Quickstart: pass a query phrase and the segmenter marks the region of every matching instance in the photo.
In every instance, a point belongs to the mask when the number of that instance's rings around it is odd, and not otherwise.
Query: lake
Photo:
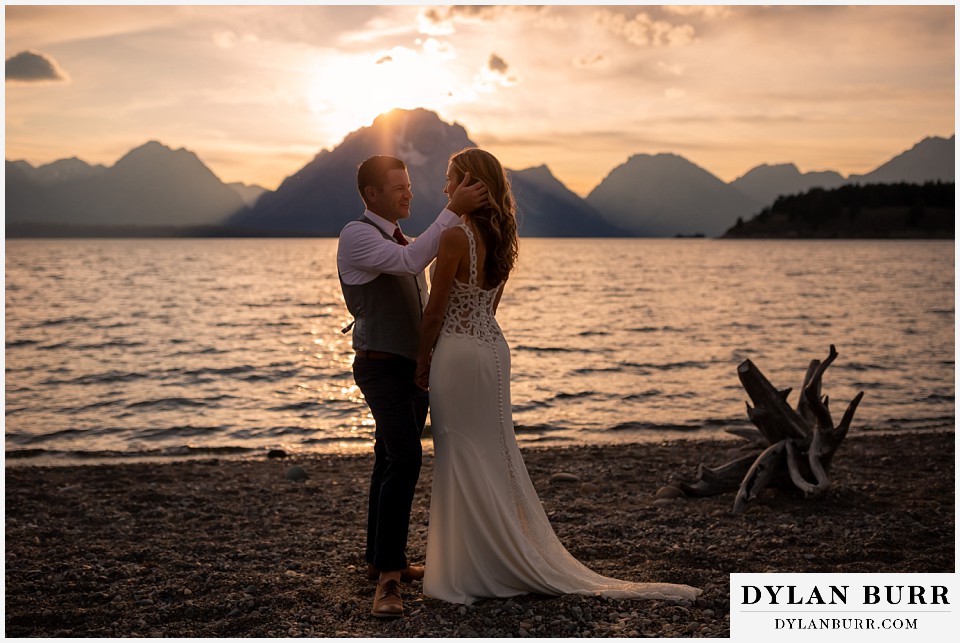
[[[954,422],[954,241],[796,241],[685,239],[521,239],[519,267],[508,284],[497,316],[512,350],[513,414],[521,446],[606,443],[726,436],[725,429],[746,426],[745,395],[737,377],[736,366],[749,357],[778,388],[793,387],[793,405],[810,359],[824,359],[833,343],[840,354],[823,381],[836,422],[858,390],[866,392],[853,424],[853,432],[952,429]],[[293,452],[333,452],[370,448],[374,423],[352,378],[350,337],[339,331],[350,322],[335,273],[336,239],[179,239],[45,240],[6,240],[6,456],[8,464],[253,455],[274,447]]]

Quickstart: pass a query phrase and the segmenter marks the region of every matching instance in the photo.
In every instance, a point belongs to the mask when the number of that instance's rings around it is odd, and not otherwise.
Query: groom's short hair
[[[387,180],[386,176],[389,171],[394,169],[407,170],[406,166],[403,161],[395,157],[384,155],[375,155],[365,160],[358,166],[357,177],[357,187],[364,202],[366,205],[365,187],[373,187],[378,190],[382,190]]]

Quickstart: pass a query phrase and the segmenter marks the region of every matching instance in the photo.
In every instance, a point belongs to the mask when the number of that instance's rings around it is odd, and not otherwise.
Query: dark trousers
[[[406,549],[412,504],[422,462],[421,436],[425,425],[429,395],[414,384],[415,362],[406,358],[386,359],[362,358],[358,356],[353,365],[354,378],[364,396],[376,423],[374,452],[375,456],[369,496],[366,555],[366,561],[381,571],[401,570],[407,567]]]

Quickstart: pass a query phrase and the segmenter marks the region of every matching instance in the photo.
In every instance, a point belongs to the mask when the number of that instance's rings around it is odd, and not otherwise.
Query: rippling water
[[[746,424],[745,397],[735,371],[742,359],[751,358],[777,387],[799,389],[807,364],[836,343],[840,356],[827,373],[824,384],[836,419],[858,391],[866,391],[853,430],[901,430],[954,426],[954,242],[642,240],[523,239],[519,267],[503,297],[498,317],[513,353],[513,412],[521,443],[574,444],[722,435],[725,428]],[[247,453],[275,447],[295,451],[332,451],[370,445],[374,423],[352,379],[350,337],[339,332],[349,321],[336,278],[334,239],[199,239],[191,240],[11,240],[6,242],[6,457],[15,462],[61,459]]]

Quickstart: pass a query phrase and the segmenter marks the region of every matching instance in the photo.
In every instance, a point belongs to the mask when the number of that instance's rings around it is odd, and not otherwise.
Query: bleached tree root
[[[838,356],[835,346],[831,345],[828,357],[823,362],[812,360],[805,376],[796,409],[790,407],[787,402],[791,389],[777,390],[749,359],[738,365],[738,377],[754,405],[746,404],[747,414],[756,429],[735,429],[730,432],[751,442],[752,453],[715,468],[699,465],[696,480],[679,482],[676,486],[688,496],[705,497],[736,491],[733,513],[743,513],[748,503],[769,487],[794,486],[808,496],[820,494],[830,487],[829,469],[834,456],[847,434],[857,408],[863,396],[862,391],[850,402],[839,424],[834,425],[829,409],[829,398],[821,395],[822,380],[825,372]]]

